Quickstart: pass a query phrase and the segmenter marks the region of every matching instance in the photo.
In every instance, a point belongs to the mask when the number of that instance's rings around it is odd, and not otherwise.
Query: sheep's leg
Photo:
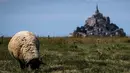
[[[26,68],[24,67],[26,66],[20,63],[21,70],[22,69]]]
[[[25,68],[25,64],[24,64],[20,61],[19,61],[21,69],[24,69]]]

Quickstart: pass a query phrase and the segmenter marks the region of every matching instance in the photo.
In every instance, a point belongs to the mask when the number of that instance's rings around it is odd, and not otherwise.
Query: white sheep
[[[40,44],[39,41],[33,33],[28,31],[21,31],[17,33],[11,38],[11,39],[8,45],[8,49],[10,53],[15,59],[19,61],[21,69],[23,69],[29,67],[32,69],[36,69],[39,68],[40,64],[42,64],[42,61],[40,59],[39,48]]]

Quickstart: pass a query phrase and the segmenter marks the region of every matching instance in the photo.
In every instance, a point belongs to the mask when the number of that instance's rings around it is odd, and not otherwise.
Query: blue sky
[[[71,33],[75,30],[77,26],[83,26],[85,22],[86,19],[94,14],[96,5],[98,2],[100,12],[103,13],[104,16],[108,16],[111,18],[111,22],[116,24],[121,28],[123,28],[126,33],[126,34],[130,35],[130,0],[0,0],[0,35],[11,36],[15,34],[17,32],[22,30],[26,30],[34,32],[36,35],[43,36],[51,35],[52,36],[66,36],[70,33]]]

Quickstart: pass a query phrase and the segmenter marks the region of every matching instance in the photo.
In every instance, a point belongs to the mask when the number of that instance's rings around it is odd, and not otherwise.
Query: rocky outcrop
[[[97,5],[96,9],[95,14],[90,17],[85,21],[85,25],[80,27],[77,27],[75,31],[73,32],[73,36],[81,37],[81,36],[85,37],[86,36],[126,36],[126,35],[123,29],[118,27],[116,24],[110,22],[110,18],[105,16],[103,16],[103,14],[99,12],[98,7]]]

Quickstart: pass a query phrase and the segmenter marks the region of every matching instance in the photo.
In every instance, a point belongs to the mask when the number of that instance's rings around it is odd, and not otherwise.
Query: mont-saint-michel
[[[96,10],[94,14],[86,20],[85,21],[85,25],[80,27],[77,27],[76,30],[75,29],[72,35],[76,37],[78,37],[85,36],[83,37],[90,36],[126,36],[126,34],[123,29],[124,28],[119,28],[115,23],[111,23],[110,18],[109,16],[105,16],[99,11],[98,6],[97,4],[96,6]]]

